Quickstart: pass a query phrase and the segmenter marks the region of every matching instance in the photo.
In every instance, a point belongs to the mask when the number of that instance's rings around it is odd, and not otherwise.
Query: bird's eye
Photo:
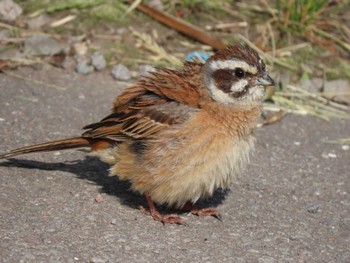
[[[241,68],[237,68],[235,71],[235,73],[236,77],[241,78],[243,78],[245,74],[245,73]]]

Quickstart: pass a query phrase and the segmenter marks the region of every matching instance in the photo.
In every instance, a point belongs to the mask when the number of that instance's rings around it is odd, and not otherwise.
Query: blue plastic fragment
[[[210,57],[208,54],[201,51],[197,51],[190,53],[185,59],[185,61],[193,61],[191,60],[196,59],[200,58],[198,59],[205,61]]]

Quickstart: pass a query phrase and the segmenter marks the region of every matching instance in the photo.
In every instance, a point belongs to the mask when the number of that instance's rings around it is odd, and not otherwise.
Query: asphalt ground
[[[36,154],[0,161],[0,262],[207,262],[255,262],[262,263],[285,262],[350,262],[350,149],[341,145],[324,143],[326,140],[349,137],[350,122],[337,120],[328,122],[315,118],[289,115],[276,124],[257,129],[257,143],[249,165],[227,193],[218,192],[212,199],[200,203],[201,206],[216,206],[222,215],[222,222],[214,218],[193,216],[185,213],[181,215],[187,222],[188,226],[164,225],[141,213],[137,206],[146,204],[144,198],[129,191],[129,183],[120,181],[115,177],[108,177],[108,166],[92,156],[77,150],[60,152]],[[79,135],[83,126],[99,120],[108,114],[114,98],[122,89],[122,85],[116,82],[106,73],[95,73],[89,76],[82,76],[72,72],[49,68],[39,69],[24,68],[11,72],[23,77],[21,78],[0,74],[0,153],[21,146]],[[35,79],[35,83],[23,78]]]

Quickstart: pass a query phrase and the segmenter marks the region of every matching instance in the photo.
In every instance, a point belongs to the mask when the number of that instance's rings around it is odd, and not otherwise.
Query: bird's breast
[[[159,203],[165,203],[179,207],[183,206],[188,201],[195,203],[198,199],[211,197],[217,188],[227,188],[249,160],[249,153],[254,143],[254,138],[250,131],[240,131],[240,127],[236,126],[237,131],[232,131],[232,127],[220,125],[213,119],[208,119],[202,118],[194,119],[192,125],[187,125],[185,129],[180,130],[169,136],[165,136],[157,146],[153,150],[153,156],[149,161],[148,169],[153,176],[150,177],[153,185],[148,191],[151,195],[153,200]]]

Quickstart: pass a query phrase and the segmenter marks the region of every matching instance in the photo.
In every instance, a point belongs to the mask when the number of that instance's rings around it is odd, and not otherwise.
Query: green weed
[[[322,12],[326,6],[328,2],[327,0],[298,0],[294,1],[290,0],[276,0],[276,8],[279,12],[278,11],[278,16],[282,26],[286,30],[291,30],[295,32],[304,32],[307,27],[315,22],[318,17]]]

